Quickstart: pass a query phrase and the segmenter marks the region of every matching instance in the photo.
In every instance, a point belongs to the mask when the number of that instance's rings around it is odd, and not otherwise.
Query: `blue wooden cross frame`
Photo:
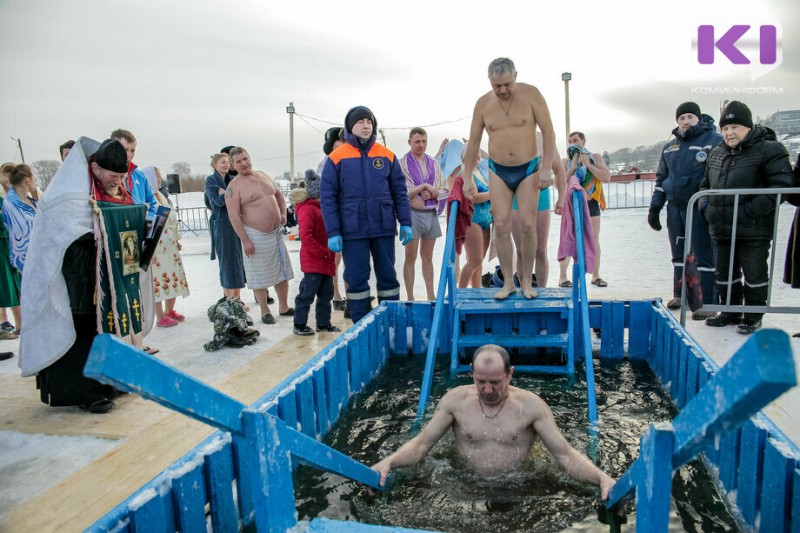
[[[709,445],[734,430],[765,406],[791,388],[796,385],[795,363],[788,335],[781,330],[762,330],[749,339],[680,412],[672,422],[652,425],[642,438],[639,456],[612,488],[606,505],[611,508],[635,491],[637,504],[637,531],[664,532],[668,530],[672,472],[708,449]]]
[[[244,452],[252,468],[243,471],[242,476],[252,491],[256,525],[259,531],[283,532],[297,524],[292,478],[292,458],[311,466],[349,478],[379,490],[385,490],[379,484],[379,474],[365,465],[288,426],[284,421],[266,412],[258,411],[178,370],[111,335],[105,334],[96,337],[84,372],[86,376],[128,392],[133,392],[193,418],[242,438]]]

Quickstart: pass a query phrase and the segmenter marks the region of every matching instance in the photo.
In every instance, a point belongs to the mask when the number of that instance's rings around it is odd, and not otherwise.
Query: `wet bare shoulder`
[[[450,390],[443,397],[439,403],[440,407],[445,408],[452,412],[462,405],[475,394],[475,389],[474,385],[463,385]]]
[[[539,396],[532,392],[514,387],[510,387],[510,394],[521,404],[523,412],[529,419],[529,423],[532,423],[544,414],[547,410],[547,405]]]

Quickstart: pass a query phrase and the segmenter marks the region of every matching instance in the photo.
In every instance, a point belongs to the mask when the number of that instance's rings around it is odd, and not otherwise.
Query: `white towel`
[[[254,228],[244,225],[245,231],[255,246],[255,253],[251,256],[243,256],[248,289],[263,289],[274,286],[283,281],[293,279],[293,271],[287,248],[286,248],[280,226],[270,233],[264,233]]]

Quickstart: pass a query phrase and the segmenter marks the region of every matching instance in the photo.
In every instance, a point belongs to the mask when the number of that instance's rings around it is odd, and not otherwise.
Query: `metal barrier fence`
[[[694,206],[700,198],[708,196],[734,196],[730,259],[727,271],[728,286],[726,302],[716,305],[703,305],[702,309],[706,311],[715,311],[745,313],[775,313],[800,314],[800,306],[771,306],[773,288],[778,226],[781,211],[780,207],[783,195],[800,194],[800,187],[786,188],[715,189],[699,191],[690,198],[687,208],[687,212],[684,257],[688,256],[692,251],[692,223],[695,212]],[[741,280],[739,273],[733,271],[733,266],[735,259],[736,236],[740,196],[759,195],[775,196],[776,200],[774,212],[773,232],[769,257],[768,286],[766,305],[762,306],[731,304],[732,286],[735,274]],[[682,283],[680,323],[685,325],[687,307],[686,302],[687,283]]]
[[[183,234],[190,232],[197,236],[201,232],[209,232],[209,221],[210,211],[204,207],[182,208],[176,207],[180,232]]]
[[[607,209],[619,209],[649,207],[655,184],[655,180],[634,180],[636,181],[618,182],[614,182],[603,184],[606,199]]]
[[[607,209],[619,209],[649,207],[655,182],[651,180],[637,180],[626,182],[613,182],[603,185],[606,197]],[[197,234],[209,231],[209,218],[211,213],[204,207],[181,208],[177,205],[177,209],[180,230],[182,234],[189,233]],[[289,187],[278,185],[285,198],[289,197]],[[555,199],[557,194],[554,186],[551,186],[551,198]],[[555,210],[555,200],[550,208]]]

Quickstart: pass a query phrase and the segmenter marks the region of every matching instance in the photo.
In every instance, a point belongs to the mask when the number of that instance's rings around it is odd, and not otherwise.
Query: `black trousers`
[[[83,372],[96,332],[96,314],[77,314],[73,313],[73,319],[77,336],[75,341],[66,354],[51,365],[38,373],[37,378],[37,386],[40,390],[41,401],[51,406],[68,406],[90,404],[98,400],[114,398],[117,392],[113,387],[84,376]]]
[[[331,324],[331,303],[334,293],[332,276],[322,274],[310,273],[305,273],[303,278],[300,283],[299,291],[296,297],[295,306],[294,323],[300,325],[306,325],[311,305],[314,301],[316,296],[316,327],[327,326]]]
[[[766,305],[769,285],[768,260],[771,239],[762,239],[758,240],[736,240],[733,253],[731,253],[732,244],[730,240],[715,240],[717,254],[716,269],[716,280],[720,304],[726,305],[728,296],[728,279],[729,261],[733,260],[732,281],[730,295],[730,305],[748,305],[761,306]],[[760,320],[764,313],[744,313],[744,319]]]

